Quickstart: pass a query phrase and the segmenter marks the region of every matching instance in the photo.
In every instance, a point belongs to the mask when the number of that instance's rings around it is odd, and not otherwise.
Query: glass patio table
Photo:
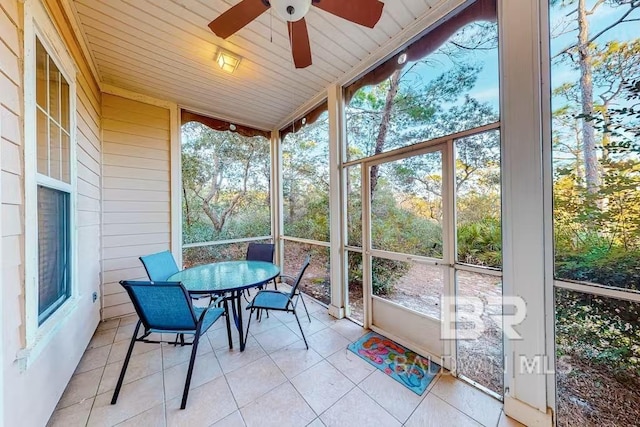
[[[244,290],[263,285],[276,277],[280,274],[280,269],[276,265],[268,262],[244,260],[240,261],[227,261],[214,263],[188,268],[172,275],[166,281],[181,282],[189,293],[195,295],[207,295],[211,294],[221,296],[226,295],[224,303],[231,300],[233,319],[239,334],[240,350],[244,351],[246,340],[244,336],[241,299]]]

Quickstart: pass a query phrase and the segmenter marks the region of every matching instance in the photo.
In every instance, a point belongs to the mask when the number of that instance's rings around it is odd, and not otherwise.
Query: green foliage
[[[556,328],[557,344],[560,355],[572,354],[581,358],[607,366],[622,381],[629,380],[628,374],[640,377],[640,304],[587,295],[565,290],[559,290],[556,295]]]
[[[373,279],[372,284],[373,290],[373,294],[379,296],[384,296],[393,292],[394,286],[397,281],[408,272],[410,265],[404,262],[380,258],[373,258],[372,263],[372,273]],[[362,273],[363,269],[362,262],[362,255],[355,252],[349,252],[348,257],[349,279],[349,285],[362,287]]]
[[[458,236],[457,242],[458,246],[459,261],[466,263],[497,268],[502,268],[502,242],[501,225],[499,219],[493,218],[485,218],[479,222],[465,223],[460,225],[457,230]]]

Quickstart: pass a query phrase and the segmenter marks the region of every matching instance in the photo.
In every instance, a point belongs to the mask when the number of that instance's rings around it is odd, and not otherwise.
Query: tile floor
[[[186,410],[178,410],[191,348],[164,344],[136,344],[117,405],[109,405],[137,317],[133,316],[104,322],[100,324],[48,425],[69,427],[78,426],[279,426],[356,426],[369,424],[383,426],[513,426],[520,425],[504,416],[501,403],[466,384],[446,375],[435,377],[424,396],[418,396],[348,351],[345,347],[367,331],[346,319],[337,320],[326,314],[326,310],[318,304],[309,303],[312,321],[302,321],[310,347],[306,351],[292,314],[274,313],[260,323],[253,323],[245,352],[238,352],[236,341],[233,352],[228,349],[224,320],[217,322],[201,341]]]

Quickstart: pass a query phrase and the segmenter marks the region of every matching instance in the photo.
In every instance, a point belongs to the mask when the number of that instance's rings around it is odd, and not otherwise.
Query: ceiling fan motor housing
[[[276,13],[285,20],[291,22],[295,22],[305,17],[311,6],[313,0],[270,0],[271,7],[275,9]]]

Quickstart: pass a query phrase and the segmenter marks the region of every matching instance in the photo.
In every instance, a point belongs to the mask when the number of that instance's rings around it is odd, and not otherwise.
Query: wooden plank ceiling
[[[298,71],[293,65],[285,21],[269,11],[226,40],[220,39],[208,29],[207,24],[240,0],[73,0],[72,5],[78,18],[101,82],[158,98],[172,101],[231,120],[265,129],[274,129],[294,112],[373,54],[417,19],[425,15],[443,0],[385,0],[384,16],[373,31],[349,22],[313,7],[307,16],[314,65]],[[219,46],[243,57],[242,62],[234,74],[228,74],[219,69],[213,61]]]

